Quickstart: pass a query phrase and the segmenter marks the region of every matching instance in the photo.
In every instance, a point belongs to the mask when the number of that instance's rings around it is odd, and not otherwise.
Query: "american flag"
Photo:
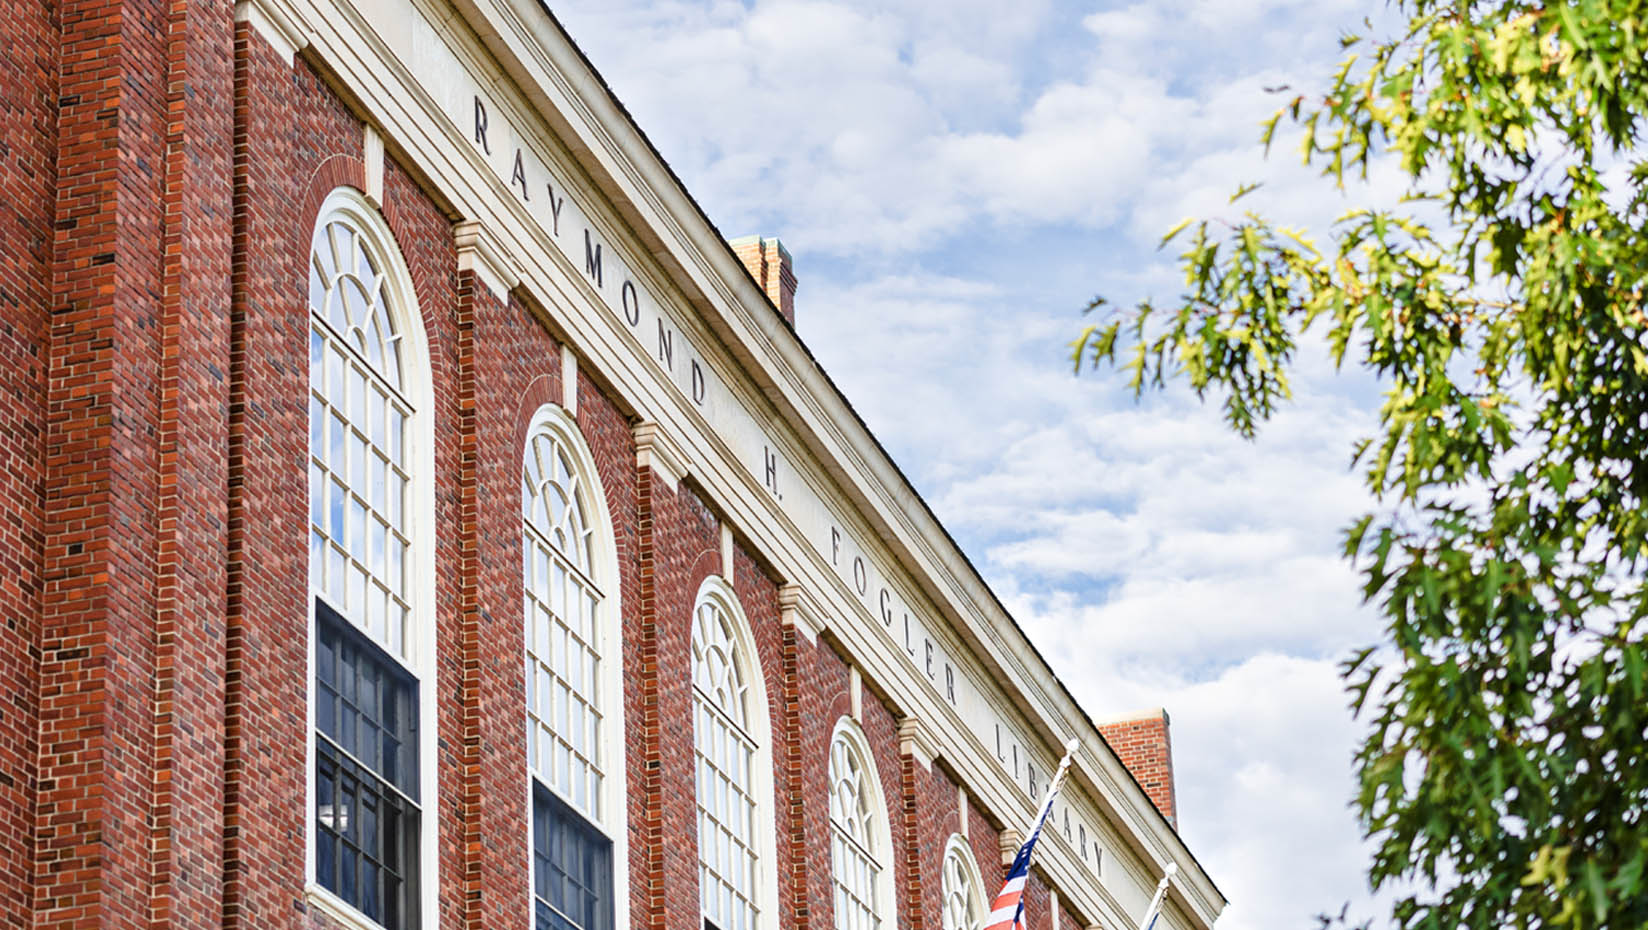
[[[1001,890],[994,900],[989,914],[984,921],[983,930],[1021,930],[1024,907],[1023,893],[1027,881],[1033,850],[1043,826],[1049,815],[1059,786],[1069,766],[1078,741],[1072,739],[1066,746],[1066,752],[1048,786],[1046,796],[1027,839],[1017,853]]]

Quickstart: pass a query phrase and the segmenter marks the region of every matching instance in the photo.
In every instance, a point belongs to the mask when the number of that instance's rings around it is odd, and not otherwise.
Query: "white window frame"
[[[328,194],[316,215],[310,236],[331,222],[343,221],[371,246],[382,261],[388,308],[400,335],[400,391],[413,407],[403,440],[408,474],[407,500],[403,502],[409,550],[403,569],[411,580],[406,589],[411,619],[405,635],[405,665],[418,679],[419,851],[418,927],[422,930],[439,930],[439,910],[437,822],[439,818],[437,735],[437,637],[435,633],[435,546],[433,396],[429,349],[416,296],[402,252],[381,213],[356,189],[342,185]],[[319,884],[315,874],[315,598],[319,593],[312,578],[306,587],[307,645],[304,836],[306,901],[349,926],[361,930],[381,930],[381,925]],[[305,355],[307,359],[310,312],[307,303],[309,247],[305,247]],[[307,565],[308,531],[304,548]]]
[[[593,531],[589,542],[591,561],[603,597],[597,607],[596,628],[604,634],[600,646],[601,668],[597,687],[603,719],[602,749],[611,751],[603,760],[599,807],[603,817],[593,823],[612,843],[613,928],[620,930],[629,927],[629,882],[626,742],[624,716],[621,586],[614,525],[594,458],[575,420],[560,406],[545,403],[533,414],[521,452],[523,467],[534,436],[549,431],[571,455],[585,498],[586,514]],[[527,892],[524,928],[536,927],[533,849],[533,772],[530,758],[523,759],[527,790],[525,796],[526,825],[524,869]],[[546,783],[543,787],[584,817],[571,800]],[[527,720],[523,704],[522,721]]]
[[[849,752],[856,756],[866,779],[871,796],[870,826],[875,836],[878,860],[878,880],[874,892],[875,909],[879,930],[896,930],[899,923],[895,891],[894,859],[895,853],[886,798],[870,744],[859,722],[845,714],[837,722],[828,747],[825,767],[828,792],[834,793],[834,780],[831,776],[829,760],[838,742],[845,742]],[[832,852],[830,869],[832,909],[837,865]],[[836,828],[832,821],[829,826],[833,833]],[[836,917],[832,910],[832,928]]]
[[[711,575],[700,585],[687,620],[695,629],[699,609],[707,603],[715,603],[729,618],[739,658],[744,662],[750,708],[748,734],[755,743],[751,790],[755,803],[754,828],[758,843],[754,880],[759,927],[777,926],[778,916],[776,824],[773,812],[778,809],[773,778],[771,708],[759,655],[750,625],[732,585],[719,575]],[[693,806],[695,825],[697,817],[697,750],[693,754]],[[693,830],[695,875],[701,859],[696,825]],[[697,690],[693,680],[689,645],[688,688]],[[700,911],[696,926],[703,927],[702,890],[700,886]]]
[[[961,928],[959,930],[980,930],[988,916],[987,903],[984,898],[983,879],[976,862],[973,849],[959,833],[952,833],[947,840],[941,865],[940,925],[942,930],[946,906],[952,891],[949,881],[951,873],[949,866],[953,860],[959,863],[965,887],[963,891],[971,905],[976,918],[974,926]]]

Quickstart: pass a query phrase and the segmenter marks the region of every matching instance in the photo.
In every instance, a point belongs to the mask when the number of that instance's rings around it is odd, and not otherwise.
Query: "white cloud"
[[[1358,579],[1337,556],[1340,527],[1369,503],[1348,466],[1351,439],[1369,428],[1378,387],[1364,378],[1337,379],[1318,346],[1301,356],[1293,404],[1250,444],[1228,434],[1216,410],[1177,390],[1136,403],[1115,374],[1071,376],[1065,346],[1081,322],[1074,312],[1094,290],[1121,302],[1178,288],[1170,255],[1152,251],[1159,233],[1187,214],[1229,214],[1228,195],[1241,181],[1266,181],[1254,203],[1285,220],[1321,226],[1344,207],[1299,166],[1290,140],[1267,162],[1257,148],[1258,124],[1284,100],[1266,87],[1317,88],[1339,53],[1334,35],[1361,14],[1350,0],[1168,0],[1103,6],[1046,0],[755,0],[568,0],[555,9],[725,233],[780,233],[800,262],[799,331],[1087,708],[1097,716],[1160,704],[1172,712],[1183,832],[1232,903],[1220,930],[1307,929],[1310,915],[1352,898],[1367,912],[1359,838],[1346,806],[1355,733],[1334,668],[1345,649],[1377,636],[1376,617],[1360,604]],[[1373,193],[1388,200],[1396,180],[1380,172]]]

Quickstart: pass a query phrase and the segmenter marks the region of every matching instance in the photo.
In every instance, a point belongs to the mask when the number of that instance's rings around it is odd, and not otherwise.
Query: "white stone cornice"
[[[933,761],[941,756],[938,743],[929,729],[919,717],[907,716],[900,723],[898,731],[900,750],[901,754],[910,755],[927,770],[931,772]]]
[[[780,587],[778,594],[781,622],[787,626],[792,626],[810,643],[816,644],[819,634],[825,631],[828,627],[824,611],[818,601],[802,586],[791,583]]]
[[[309,35],[299,26],[297,21],[279,0],[239,0],[235,6],[234,18],[236,22],[247,22],[272,45],[288,67],[294,63],[296,53],[309,45]]]
[[[637,466],[641,468],[650,467],[664,479],[672,491],[677,489],[681,480],[691,473],[686,453],[670,434],[653,421],[644,421],[633,427],[637,453]]]
[[[510,256],[499,237],[486,225],[476,221],[464,221],[454,225],[453,234],[458,256],[459,271],[473,271],[500,301],[507,302],[510,291],[520,282],[519,263]]]

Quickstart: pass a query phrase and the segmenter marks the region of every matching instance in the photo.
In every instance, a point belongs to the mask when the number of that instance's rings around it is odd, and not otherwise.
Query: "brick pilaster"
[[[224,4],[171,0],[166,15],[165,123],[159,321],[161,342],[156,441],[159,453],[155,512],[154,722],[150,830],[150,926],[217,928],[221,921],[221,844],[223,696],[227,466],[224,439],[227,431],[230,303],[231,217],[221,195],[232,183],[232,115],[215,102],[232,94],[231,12]]]
[[[641,765],[643,794],[641,836],[641,848],[631,853],[640,859],[643,911],[631,915],[632,924],[658,930],[665,928],[663,797],[661,738],[658,686],[658,633],[656,589],[656,542],[654,536],[654,487],[658,478],[650,468],[638,466],[636,480],[637,504],[637,554],[639,598],[633,613],[635,631],[639,640],[638,656],[641,699],[638,725],[643,729],[644,757],[631,763]]]
[[[927,930],[924,907],[924,887],[921,850],[922,846],[918,801],[918,761],[912,752],[901,752],[899,759],[900,798],[903,811],[902,821],[904,832],[902,847],[905,881],[900,890],[908,917],[907,930]]]
[[[58,122],[59,145],[46,427],[46,462],[41,651],[40,792],[36,813],[34,927],[146,927],[149,902],[149,812],[153,727],[152,698],[155,418],[158,333],[153,325],[159,266],[159,78],[163,78],[164,19],[157,8],[108,0],[74,0],[63,5]]]
[[[800,634],[794,624],[785,624],[780,629],[781,663],[780,672],[782,729],[780,746],[782,753],[775,752],[776,782],[780,785],[788,803],[779,813],[784,828],[781,832],[778,854],[784,870],[783,894],[785,907],[792,919],[788,924],[798,930],[807,930],[811,920],[808,886],[806,816],[804,743],[801,710],[801,687],[798,648]]]
[[[460,452],[456,466],[458,524],[453,542],[457,552],[460,638],[457,642],[461,731],[458,755],[460,774],[460,805],[462,838],[461,914],[464,930],[478,930],[483,924],[482,806],[486,803],[481,770],[482,721],[481,710],[480,574],[477,434],[476,427],[476,301],[492,299],[474,271],[459,271],[454,318],[457,360],[456,381],[457,440]]]

